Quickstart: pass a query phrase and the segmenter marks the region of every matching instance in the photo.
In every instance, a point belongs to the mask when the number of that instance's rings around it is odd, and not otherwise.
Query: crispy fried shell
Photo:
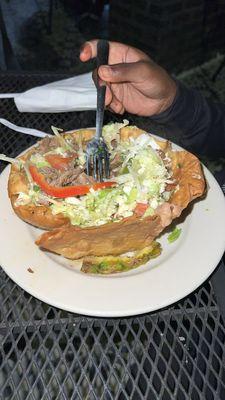
[[[37,206],[33,204],[23,205],[16,205],[16,201],[20,192],[28,193],[28,180],[26,175],[24,171],[19,169],[18,165],[12,164],[8,182],[8,194],[13,208],[18,217],[31,224],[35,226],[40,228],[49,230],[70,224],[70,220],[61,214],[53,215],[49,206],[42,205]],[[65,135],[73,135],[77,137],[77,140],[79,140],[79,135],[81,135],[83,142],[88,141],[93,136],[94,130],[88,129],[86,130],[74,131],[70,133],[65,133]],[[25,152],[23,156],[19,157],[20,159],[25,160],[33,153],[35,152],[35,147]]]
[[[50,208],[46,206],[36,206],[32,205],[20,206],[15,206],[15,202],[20,191],[27,192],[27,179],[24,173],[18,170],[16,166],[12,166],[9,179],[8,190],[12,205],[17,215],[25,221],[42,228],[51,230],[41,235],[35,243],[42,248],[71,259],[77,259],[88,256],[116,255],[141,249],[148,246],[163,230],[167,226],[171,223],[173,219],[179,216],[184,208],[186,208],[191,201],[203,195],[205,188],[205,181],[200,162],[194,155],[186,151],[172,151],[169,141],[157,141],[161,149],[167,152],[171,161],[171,166],[173,173],[173,177],[178,185],[170,200],[157,208],[154,215],[141,219],[137,217],[133,216],[118,222],[87,228],[82,228],[71,225],[68,219],[61,215],[53,215]],[[130,136],[136,137],[144,132],[137,128],[123,127],[120,132],[121,140],[125,140]],[[88,141],[93,136],[94,130],[81,130],[68,133],[74,135],[81,135],[84,143]]]
[[[205,183],[200,164],[195,156],[185,151],[181,151],[172,156],[172,167],[177,181],[179,185],[177,190],[173,195],[169,202],[166,202],[157,208],[154,216],[141,219],[135,217],[131,217],[118,222],[90,228],[81,228],[72,226],[64,227],[43,234],[36,242],[37,245],[48,250],[72,259],[77,259],[86,256],[118,255],[130,251],[141,249],[149,245],[163,230],[167,226],[176,218],[180,215],[183,209],[194,199],[201,196],[204,192],[205,187]]]

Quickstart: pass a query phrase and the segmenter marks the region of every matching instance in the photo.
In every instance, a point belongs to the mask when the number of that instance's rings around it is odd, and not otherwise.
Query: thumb
[[[147,61],[140,61],[136,62],[130,63],[125,63],[110,65],[104,65],[99,67],[98,72],[99,77],[106,82],[115,83],[129,82],[138,83],[150,78],[154,69],[154,63]]]

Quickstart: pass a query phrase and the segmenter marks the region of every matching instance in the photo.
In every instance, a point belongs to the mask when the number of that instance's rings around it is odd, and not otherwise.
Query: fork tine
[[[99,179],[101,183],[103,180],[103,160],[101,156],[99,157],[98,158],[98,169]]]
[[[107,151],[104,156],[104,160],[105,174],[106,178],[108,179],[110,175],[110,170],[109,157]]]
[[[91,164],[90,155],[87,154],[86,157],[86,171],[87,175],[90,175],[91,173]]]
[[[98,180],[103,181],[103,177],[109,177],[109,158],[108,149],[106,144],[102,135],[103,121],[104,117],[105,101],[106,86],[106,82],[100,81],[99,77],[97,77],[97,98],[96,121],[96,130],[95,135],[91,141],[87,145],[86,151],[87,157],[86,166],[87,174],[90,175],[92,170],[92,175],[95,180],[100,179]],[[108,64],[109,48],[109,44],[107,40],[98,40],[97,45],[97,69],[102,65]]]
[[[93,156],[93,176],[96,181],[97,181],[97,156],[95,153]]]
[[[108,151],[108,149],[104,141],[105,140],[100,140],[95,138],[87,144],[86,153],[86,171],[87,175],[92,175],[95,180],[98,180],[102,182],[104,178],[109,178],[110,174],[110,155]]]

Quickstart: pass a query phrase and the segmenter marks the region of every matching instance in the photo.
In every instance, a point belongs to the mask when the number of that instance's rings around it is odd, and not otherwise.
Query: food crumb
[[[28,272],[33,273],[35,272],[29,267],[27,270]]]

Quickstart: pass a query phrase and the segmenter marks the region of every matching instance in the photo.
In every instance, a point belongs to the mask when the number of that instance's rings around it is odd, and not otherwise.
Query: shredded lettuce
[[[52,126],[51,127],[51,128],[53,132],[56,136],[58,139],[61,146],[62,147],[66,149],[64,150],[68,150],[73,151],[73,148],[67,141],[59,132],[63,132],[63,130],[59,128]]]
[[[29,193],[25,194],[27,193],[20,192],[19,194],[18,192],[18,196],[15,203],[15,206],[26,205],[30,203],[31,203],[32,199]]]
[[[169,200],[171,192],[166,191],[166,184],[170,182],[171,176],[158,153],[159,148],[157,144],[151,136],[147,134],[143,134],[136,138],[130,137],[126,142],[121,142],[119,132],[122,127],[128,125],[128,121],[124,120],[123,123],[114,123],[104,126],[103,131],[104,139],[111,150],[111,140],[117,140],[117,147],[111,151],[120,154],[122,161],[119,175],[112,179],[118,183],[116,187],[96,191],[92,189],[87,195],[79,197],[71,197],[64,199],[55,199],[44,194],[41,190],[37,190],[32,184],[30,192],[24,196],[21,193],[18,198],[19,203],[28,202],[28,196],[31,202],[37,203],[48,200],[53,214],[61,213],[70,218],[71,224],[83,227],[101,225],[110,222],[115,222],[132,215],[138,203],[143,203],[149,205],[143,217],[153,215],[157,207],[164,202]],[[31,156],[31,162],[39,167],[50,166],[42,155],[35,154]],[[85,154],[80,143],[79,152],[79,157],[81,165],[85,160]],[[54,151],[61,155],[66,150],[61,140],[61,145]],[[56,127],[55,135],[60,136]]]
[[[27,204],[33,203],[37,205],[38,205],[39,201],[40,200],[38,191],[37,191],[33,188],[29,190],[28,193],[19,192],[19,194],[15,202],[16,206],[25,205],[29,205]]]
[[[40,154],[36,153],[32,154],[30,158],[30,162],[35,165],[39,168],[50,167],[50,165],[45,158],[45,157]]]
[[[21,192],[19,192],[15,204],[17,206],[23,205],[34,204],[37,206],[43,205],[43,201],[45,204],[58,204],[58,201],[55,200],[41,192],[41,191],[38,185],[33,185],[29,190],[27,193]]]
[[[128,169],[129,173],[117,176],[115,179],[118,183],[124,185],[124,190],[126,193],[132,188],[136,188],[136,195],[135,200],[138,202],[147,202],[155,210],[158,206],[158,205],[165,201],[163,194],[165,191],[166,184],[170,177],[170,176],[163,162],[156,151],[152,148],[147,136],[148,135],[140,135],[143,136],[131,141],[130,145],[127,143],[121,145],[124,156],[123,168],[125,164]],[[169,198],[169,193],[166,197]]]
[[[120,136],[119,133],[121,128],[127,126],[129,123],[129,121],[125,119],[124,121],[123,119],[123,123],[111,123],[103,126],[103,134],[104,140],[110,150],[114,149],[113,148],[111,142],[114,140],[116,140],[117,144],[120,140]]]
[[[78,153],[78,164],[82,166],[85,165],[86,161],[86,155],[83,148],[82,137],[82,135],[80,131],[78,134],[78,144],[79,148]]]
[[[145,218],[146,217],[154,215],[154,208],[149,206],[145,212],[143,217]]]
[[[16,164],[20,167],[22,167],[22,166],[24,163],[25,162],[19,159],[9,157],[3,154],[0,154],[0,160],[8,162],[12,164]]]
[[[66,151],[65,147],[62,147],[60,146],[44,154],[46,155],[51,154],[55,154],[65,156],[67,153],[67,149]]]
[[[119,185],[115,188],[92,191],[79,199],[71,198],[56,204],[51,205],[53,214],[61,213],[70,218],[72,224],[76,225],[85,226],[101,225],[112,221],[116,221],[132,215],[137,203],[145,203],[149,205],[144,216],[153,215],[156,208],[165,201],[162,196],[163,191],[165,187],[165,183],[169,176],[168,172],[159,156],[150,147],[142,150],[131,159],[129,161],[128,165],[130,173],[120,175],[114,178]]]
[[[122,187],[115,187],[117,188],[99,190],[90,192],[85,196],[80,197],[80,199],[72,200],[75,198],[69,198],[56,204],[52,204],[51,207],[53,214],[63,213],[66,216],[70,218],[72,224],[76,225],[85,226],[101,225],[114,220],[120,220],[120,219],[133,214],[133,208],[135,207],[135,203],[127,203],[127,195],[123,191]]]

